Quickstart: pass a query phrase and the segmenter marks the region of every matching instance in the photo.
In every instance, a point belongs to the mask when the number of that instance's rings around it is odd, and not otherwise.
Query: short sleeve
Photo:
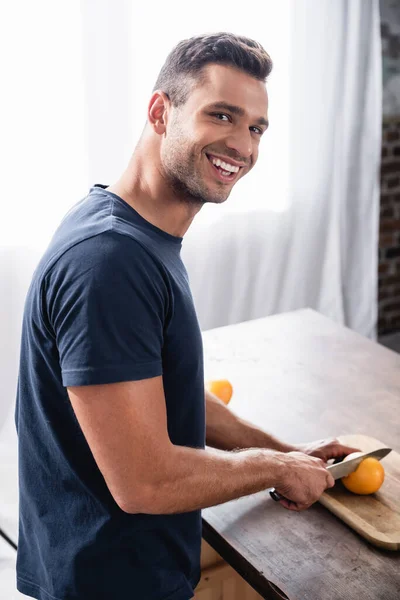
[[[162,353],[164,322],[168,300],[167,288],[160,265],[139,242],[127,236],[112,232],[106,232],[83,241],[68,250],[56,263],[45,278],[45,294],[47,315],[55,337],[64,386],[93,385],[151,378],[162,374]]]

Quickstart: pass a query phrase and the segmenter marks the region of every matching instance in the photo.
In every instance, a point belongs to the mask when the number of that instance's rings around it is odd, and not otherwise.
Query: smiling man
[[[268,126],[268,97],[265,83],[272,67],[270,57],[256,41],[224,33],[186,39],[173,49],[162,69],[149,102],[146,126],[126,170],[113,186],[97,185],[64,217],[34,275],[25,305],[16,413],[19,442],[20,520],[16,586],[23,593],[41,600],[189,600],[200,577],[201,509],[271,487],[286,497],[279,502],[287,509],[302,510],[311,505],[333,481],[324,461],[354,451],[331,439],[295,448],[235,416],[222,402],[204,390],[202,339],[185,268],[179,255],[184,235],[198,211],[208,202],[226,202],[235,183],[252,169],[257,160],[260,142]]]

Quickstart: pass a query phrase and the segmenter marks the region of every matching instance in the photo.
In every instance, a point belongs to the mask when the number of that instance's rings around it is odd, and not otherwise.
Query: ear
[[[155,132],[160,135],[164,134],[166,130],[167,121],[170,104],[170,101],[167,95],[161,91],[155,91],[150,100],[148,107],[148,120],[150,125]]]

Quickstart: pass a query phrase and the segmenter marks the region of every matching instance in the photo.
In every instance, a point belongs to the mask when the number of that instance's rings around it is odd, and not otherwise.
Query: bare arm
[[[224,450],[232,450],[236,448],[267,448],[284,452],[294,451],[296,448],[279,440],[253,424],[240,418],[236,415],[218,398],[206,390],[205,394],[206,406],[206,437],[207,445]]]
[[[206,406],[206,439],[209,446],[226,450],[231,450],[237,448],[266,448],[286,452],[300,451],[309,455],[320,458],[325,462],[331,458],[337,458],[359,450],[359,449],[341,444],[338,439],[334,438],[321,439],[310,443],[304,443],[293,445],[284,443],[253,424],[236,416],[220,399],[206,390],[205,394]]]
[[[330,483],[330,477],[321,460],[295,452],[286,454],[270,450],[253,448],[240,452],[227,452],[211,449],[197,449],[173,445],[168,436],[165,400],[161,376],[151,379],[113,384],[67,388],[72,406],[98,466],[113,497],[122,510],[131,513],[163,514],[184,512],[217,504],[273,486],[287,495],[291,493],[291,487],[298,474],[297,487],[290,498],[304,508],[316,500]]]

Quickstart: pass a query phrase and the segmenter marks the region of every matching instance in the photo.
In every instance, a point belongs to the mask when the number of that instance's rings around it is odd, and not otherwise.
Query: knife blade
[[[365,459],[369,457],[374,458],[380,460],[386,456],[391,452],[391,448],[382,448],[368,453],[364,453],[361,455],[352,459],[327,466],[327,469],[331,474],[335,480],[340,479],[346,476],[355,471],[361,462]]]
[[[364,453],[352,459],[327,466],[326,468],[331,474],[335,480],[340,479],[355,471],[361,462],[368,457],[372,457],[380,460],[386,456],[391,452],[392,448],[382,448],[366,453]],[[284,496],[280,495],[273,487],[269,492],[274,501],[278,501],[284,498]]]

